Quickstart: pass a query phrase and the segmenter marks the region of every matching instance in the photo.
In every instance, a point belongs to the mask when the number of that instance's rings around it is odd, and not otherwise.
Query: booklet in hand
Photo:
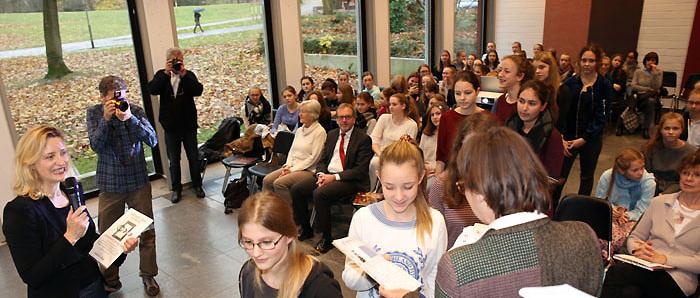
[[[103,231],[99,238],[95,242],[89,253],[102,267],[106,268],[110,266],[120,255],[124,253],[124,244],[128,238],[137,237],[150,226],[153,220],[147,216],[139,212],[132,208],[130,208],[116,221],[105,231]]]
[[[666,265],[647,261],[631,255],[623,254],[614,254],[613,259],[640,267],[652,271],[670,269],[674,267]]]

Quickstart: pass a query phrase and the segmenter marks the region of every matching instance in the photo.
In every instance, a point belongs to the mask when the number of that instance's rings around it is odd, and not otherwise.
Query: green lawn
[[[0,18],[0,31],[4,32],[0,38],[0,51],[32,47],[44,46],[43,31],[43,18],[42,13],[1,13]],[[96,39],[119,36],[131,35],[130,26],[126,10],[101,10],[89,12],[93,36]],[[205,8],[201,20],[202,24],[248,17],[260,14],[259,4],[243,3],[245,4],[228,4],[199,6]],[[66,43],[90,40],[85,12],[60,12],[59,15],[62,43]],[[194,26],[192,6],[182,6],[175,8],[176,27]],[[233,23],[232,25],[239,25],[244,23]]]

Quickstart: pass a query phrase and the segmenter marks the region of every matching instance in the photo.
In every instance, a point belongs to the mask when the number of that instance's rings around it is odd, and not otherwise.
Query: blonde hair
[[[241,227],[248,223],[254,223],[262,226],[269,230],[276,232],[293,239],[288,246],[288,251],[287,256],[280,268],[285,271],[286,280],[284,279],[278,291],[277,298],[290,298],[297,297],[314,264],[314,259],[302,251],[296,239],[297,235],[296,225],[293,216],[293,212],[290,205],[276,194],[268,191],[264,191],[255,194],[247,199],[242,206],[238,218],[238,240],[242,238]],[[262,287],[262,271],[256,268],[255,273],[255,281],[256,285],[260,290]]]
[[[418,147],[410,137],[402,137],[401,139],[392,143],[382,151],[379,163],[379,173],[385,165],[391,163],[396,165],[400,165],[411,162],[419,174],[425,172],[425,165],[422,151]],[[413,203],[416,209],[416,237],[420,246],[424,246],[426,237],[430,237],[432,229],[432,219],[427,201],[426,188],[426,180],[423,176],[418,187],[418,193]]]
[[[34,167],[35,163],[42,157],[44,149],[51,138],[59,138],[65,141],[65,136],[63,132],[55,127],[47,125],[38,125],[28,130],[20,139],[17,145],[15,156],[14,165],[15,170],[13,190],[17,196],[28,196],[36,201],[43,195],[41,191],[41,182],[37,172]]]
[[[539,61],[549,66],[549,71],[548,76],[544,83],[551,85],[554,89],[554,97],[556,98],[561,81],[559,73],[559,68],[555,58],[554,58],[550,52],[541,52],[534,56],[534,61]]]

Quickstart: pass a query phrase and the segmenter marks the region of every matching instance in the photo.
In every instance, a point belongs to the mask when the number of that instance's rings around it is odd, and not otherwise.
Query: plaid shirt
[[[131,104],[132,117],[126,121],[122,122],[115,115],[110,121],[105,121],[103,114],[103,104],[98,104],[87,109],[87,126],[91,149],[97,153],[98,159],[96,177],[98,187],[101,191],[111,193],[124,193],[137,190],[148,182],[148,176],[142,142],[153,148],[157,143],[157,137],[155,131],[146,117],[142,107]]]

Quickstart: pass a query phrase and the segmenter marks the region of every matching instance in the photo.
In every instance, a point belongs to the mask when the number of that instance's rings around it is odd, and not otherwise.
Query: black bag
[[[203,145],[199,147],[199,153],[200,159],[205,158],[209,164],[210,163],[222,160],[224,151],[224,145],[240,137],[240,127],[242,120],[236,117],[229,117],[222,120],[215,134],[206,141]]]
[[[249,195],[249,191],[247,187],[246,179],[242,178],[233,181],[229,183],[224,193],[225,201],[224,199],[225,214],[229,214],[235,209],[240,208],[243,202]]]

